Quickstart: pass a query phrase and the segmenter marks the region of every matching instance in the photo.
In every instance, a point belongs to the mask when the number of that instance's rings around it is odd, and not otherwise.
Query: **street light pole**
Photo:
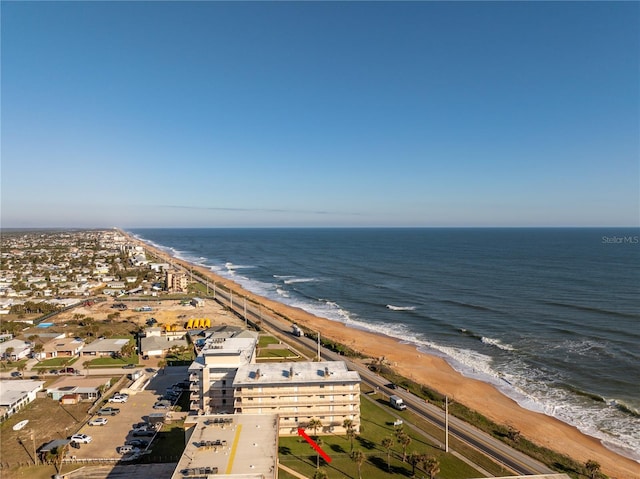
[[[449,427],[448,408],[448,398],[449,397],[445,396],[445,452],[449,452]]]

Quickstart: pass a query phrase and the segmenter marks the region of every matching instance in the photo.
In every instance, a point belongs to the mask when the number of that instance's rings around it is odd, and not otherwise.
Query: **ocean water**
[[[547,414],[573,425],[622,455],[640,461],[640,229],[437,229],[133,229],[129,232],[173,255],[207,267],[219,275],[233,279],[248,290],[353,327],[385,333],[416,345],[422,351],[441,356],[464,375],[491,383],[526,408]]]

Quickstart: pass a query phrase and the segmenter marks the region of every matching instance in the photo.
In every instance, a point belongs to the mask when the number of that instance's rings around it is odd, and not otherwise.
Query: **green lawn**
[[[362,434],[353,441],[353,448],[362,451],[366,457],[361,469],[362,475],[368,479],[411,476],[412,468],[410,464],[402,462],[402,448],[395,439],[393,422],[395,417],[385,410],[363,398],[361,403],[362,425]],[[441,471],[437,477],[444,479],[462,479],[482,476],[481,474],[451,454],[447,454],[432,445],[421,435],[405,426],[405,431],[413,440],[407,448],[407,455],[414,451],[438,458]],[[329,465],[320,458],[321,467],[327,472],[329,478],[358,477],[357,465],[350,459],[351,443],[345,436],[330,435],[320,437],[322,449],[333,459]],[[313,477],[316,466],[317,456],[314,450],[300,437],[282,437],[279,442],[279,455],[281,463],[309,477]],[[391,472],[387,471],[387,451],[380,445],[385,436],[393,439],[393,445],[391,449]]]
[[[77,361],[78,357],[60,357],[56,358],[53,358],[41,361],[34,366],[33,369],[40,369],[55,368],[64,366],[68,366],[72,364]]]
[[[268,335],[260,335],[259,340],[258,347],[261,348],[265,347],[271,344],[279,344],[280,342],[278,339],[272,336]]]
[[[94,359],[89,362],[88,367],[121,367],[127,364],[132,364],[137,365],[139,359],[137,354],[132,355],[134,356],[124,358],[120,358],[102,357]]]
[[[258,358],[279,358],[283,359],[290,358],[299,358],[296,354],[288,349],[263,349],[258,353]]]

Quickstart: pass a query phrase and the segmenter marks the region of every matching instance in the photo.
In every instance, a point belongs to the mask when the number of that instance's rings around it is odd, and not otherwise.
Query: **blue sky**
[[[113,226],[129,227],[324,226],[557,226],[638,225],[640,213],[639,140],[640,5],[636,2],[330,2],[326,3],[292,2],[2,2],[2,56],[1,223],[2,227]]]

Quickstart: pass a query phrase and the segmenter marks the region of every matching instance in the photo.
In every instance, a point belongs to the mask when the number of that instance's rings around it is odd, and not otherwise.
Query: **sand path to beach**
[[[248,292],[237,284],[219,276],[206,269],[174,258],[157,249],[130,237],[157,256],[205,275],[213,282],[233,290],[235,295],[244,296],[254,302],[314,331],[320,331],[322,336],[344,344],[372,358],[384,357],[393,364],[393,369],[402,375],[448,396],[500,424],[510,425],[520,431],[521,435],[538,444],[563,453],[582,463],[592,459],[600,463],[604,472],[612,478],[623,479],[640,479],[640,464],[617,454],[606,448],[596,439],[581,433],[578,429],[549,416],[525,409],[490,385],[461,375],[439,357],[418,352],[414,345],[400,343],[397,339],[348,327],[341,323],[317,317],[297,308],[290,307]]]

